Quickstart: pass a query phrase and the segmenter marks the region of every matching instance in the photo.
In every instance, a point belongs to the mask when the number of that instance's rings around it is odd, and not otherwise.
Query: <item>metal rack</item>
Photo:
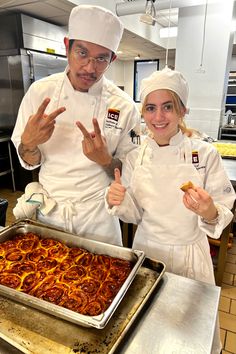
[[[223,126],[225,127],[221,127],[220,130],[219,136],[221,140],[236,140],[236,126],[235,128],[231,127],[228,127],[230,128]]]
[[[11,148],[11,137],[8,135],[0,135],[0,143],[6,143],[8,147],[8,156],[3,156],[2,159],[4,159],[8,160],[10,168],[6,168],[6,169],[2,171],[0,169],[0,176],[2,176],[11,173],[12,183],[13,190],[14,192],[16,191],[15,182],[14,170],[13,166]]]

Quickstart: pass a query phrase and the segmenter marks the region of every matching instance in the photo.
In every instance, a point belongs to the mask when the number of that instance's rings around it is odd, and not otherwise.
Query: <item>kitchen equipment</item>
[[[230,143],[214,142],[213,144],[216,148],[220,154],[223,159],[227,158],[230,159],[236,159],[236,143]]]
[[[67,64],[66,52],[63,43],[64,38],[67,33],[64,28],[20,13],[9,13],[0,15],[0,31],[1,35],[0,58],[0,64],[1,68],[0,75],[0,130],[11,133],[14,126],[21,101],[24,95],[32,82],[57,72],[64,71]]]
[[[16,234],[23,233],[32,232],[38,235],[42,238],[51,238],[61,241],[70,247],[79,247],[84,248],[93,253],[98,254],[103,254],[114,257],[125,259],[131,261],[134,265],[129,275],[121,287],[108,309],[100,315],[96,316],[91,316],[83,315],[54,304],[45,301],[11,288],[1,285],[0,286],[0,294],[38,309],[77,324],[87,327],[94,327],[100,329],[105,327],[115,311],[133,280],[145,257],[144,252],[123,247],[116,246],[80,237],[74,234],[71,234],[51,226],[46,225],[27,219],[22,219],[0,231],[0,242],[12,239]]]
[[[31,84],[35,81],[58,72],[63,72],[67,65],[67,61],[65,48],[63,40],[67,33],[65,28],[32,17],[24,14],[11,12],[6,14],[0,14],[0,68],[0,133],[9,137],[12,135],[21,101]],[[24,191],[27,184],[37,178],[37,170],[32,171],[26,170],[21,166],[14,148],[12,148],[12,155],[15,177],[16,189]],[[2,156],[2,149],[0,155],[0,160]]]

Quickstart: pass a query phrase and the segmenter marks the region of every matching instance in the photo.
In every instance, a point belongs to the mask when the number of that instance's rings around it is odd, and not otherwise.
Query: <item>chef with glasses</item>
[[[54,225],[82,236],[118,245],[122,244],[121,233],[117,217],[107,215],[104,205],[104,190],[110,183],[113,177],[113,172],[115,167],[121,168],[123,157],[136,146],[131,141],[129,133],[139,121],[139,113],[132,99],[103,75],[116,58],[116,54],[123,32],[123,26],[118,17],[108,10],[98,6],[80,5],[73,8],[69,18],[68,37],[64,39],[68,61],[68,65],[65,72],[54,74],[33,83],[22,100],[12,138],[22,166],[28,170],[32,170],[39,167],[39,183],[35,186],[28,185],[27,192],[27,198],[18,201],[18,207],[17,218],[26,216],[23,211],[25,201],[30,199],[32,195],[38,195],[42,193],[51,202],[49,208],[45,207],[37,211],[37,219],[44,223]]]

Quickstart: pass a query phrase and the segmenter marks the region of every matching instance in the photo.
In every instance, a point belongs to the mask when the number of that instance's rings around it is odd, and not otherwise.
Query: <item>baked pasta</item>
[[[109,306],[122,285],[131,271],[133,262],[105,255],[94,254],[85,249],[77,247],[69,247],[59,241],[48,238],[43,238],[31,232],[25,234],[18,234],[11,240],[6,241],[0,244],[0,284],[7,286],[79,313],[90,316],[95,316],[104,312]]]

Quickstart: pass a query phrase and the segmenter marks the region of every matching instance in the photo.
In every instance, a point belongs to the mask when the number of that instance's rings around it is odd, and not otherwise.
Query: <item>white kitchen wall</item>
[[[201,131],[215,138],[218,138],[218,132],[224,113],[225,97],[227,88],[228,74],[231,64],[233,40],[233,33],[236,29],[232,27],[234,16],[233,5],[233,1],[229,0],[227,2],[223,1],[212,2],[208,3],[205,30],[205,41],[203,41],[204,37],[204,28],[205,6],[195,6],[187,8],[183,8],[179,10],[178,34],[176,50],[176,69],[180,70],[186,78],[189,84],[190,92],[188,106],[189,104],[190,112],[186,120],[188,125]]]
[[[113,82],[118,86],[124,86],[124,62],[123,62],[119,60],[115,60],[110,66],[108,70],[107,70],[105,74],[106,78],[107,78]]]
[[[127,92],[133,99],[134,81],[134,61],[122,61],[117,59],[112,63],[110,67],[105,74],[105,75],[108,79],[112,81],[118,86],[124,86],[124,91]],[[159,62],[159,66],[160,70],[164,68],[165,66],[165,60],[160,58]],[[175,59],[169,59],[168,61],[168,65],[175,66]]]
[[[232,56],[230,66],[230,71],[236,71],[236,56]]]

